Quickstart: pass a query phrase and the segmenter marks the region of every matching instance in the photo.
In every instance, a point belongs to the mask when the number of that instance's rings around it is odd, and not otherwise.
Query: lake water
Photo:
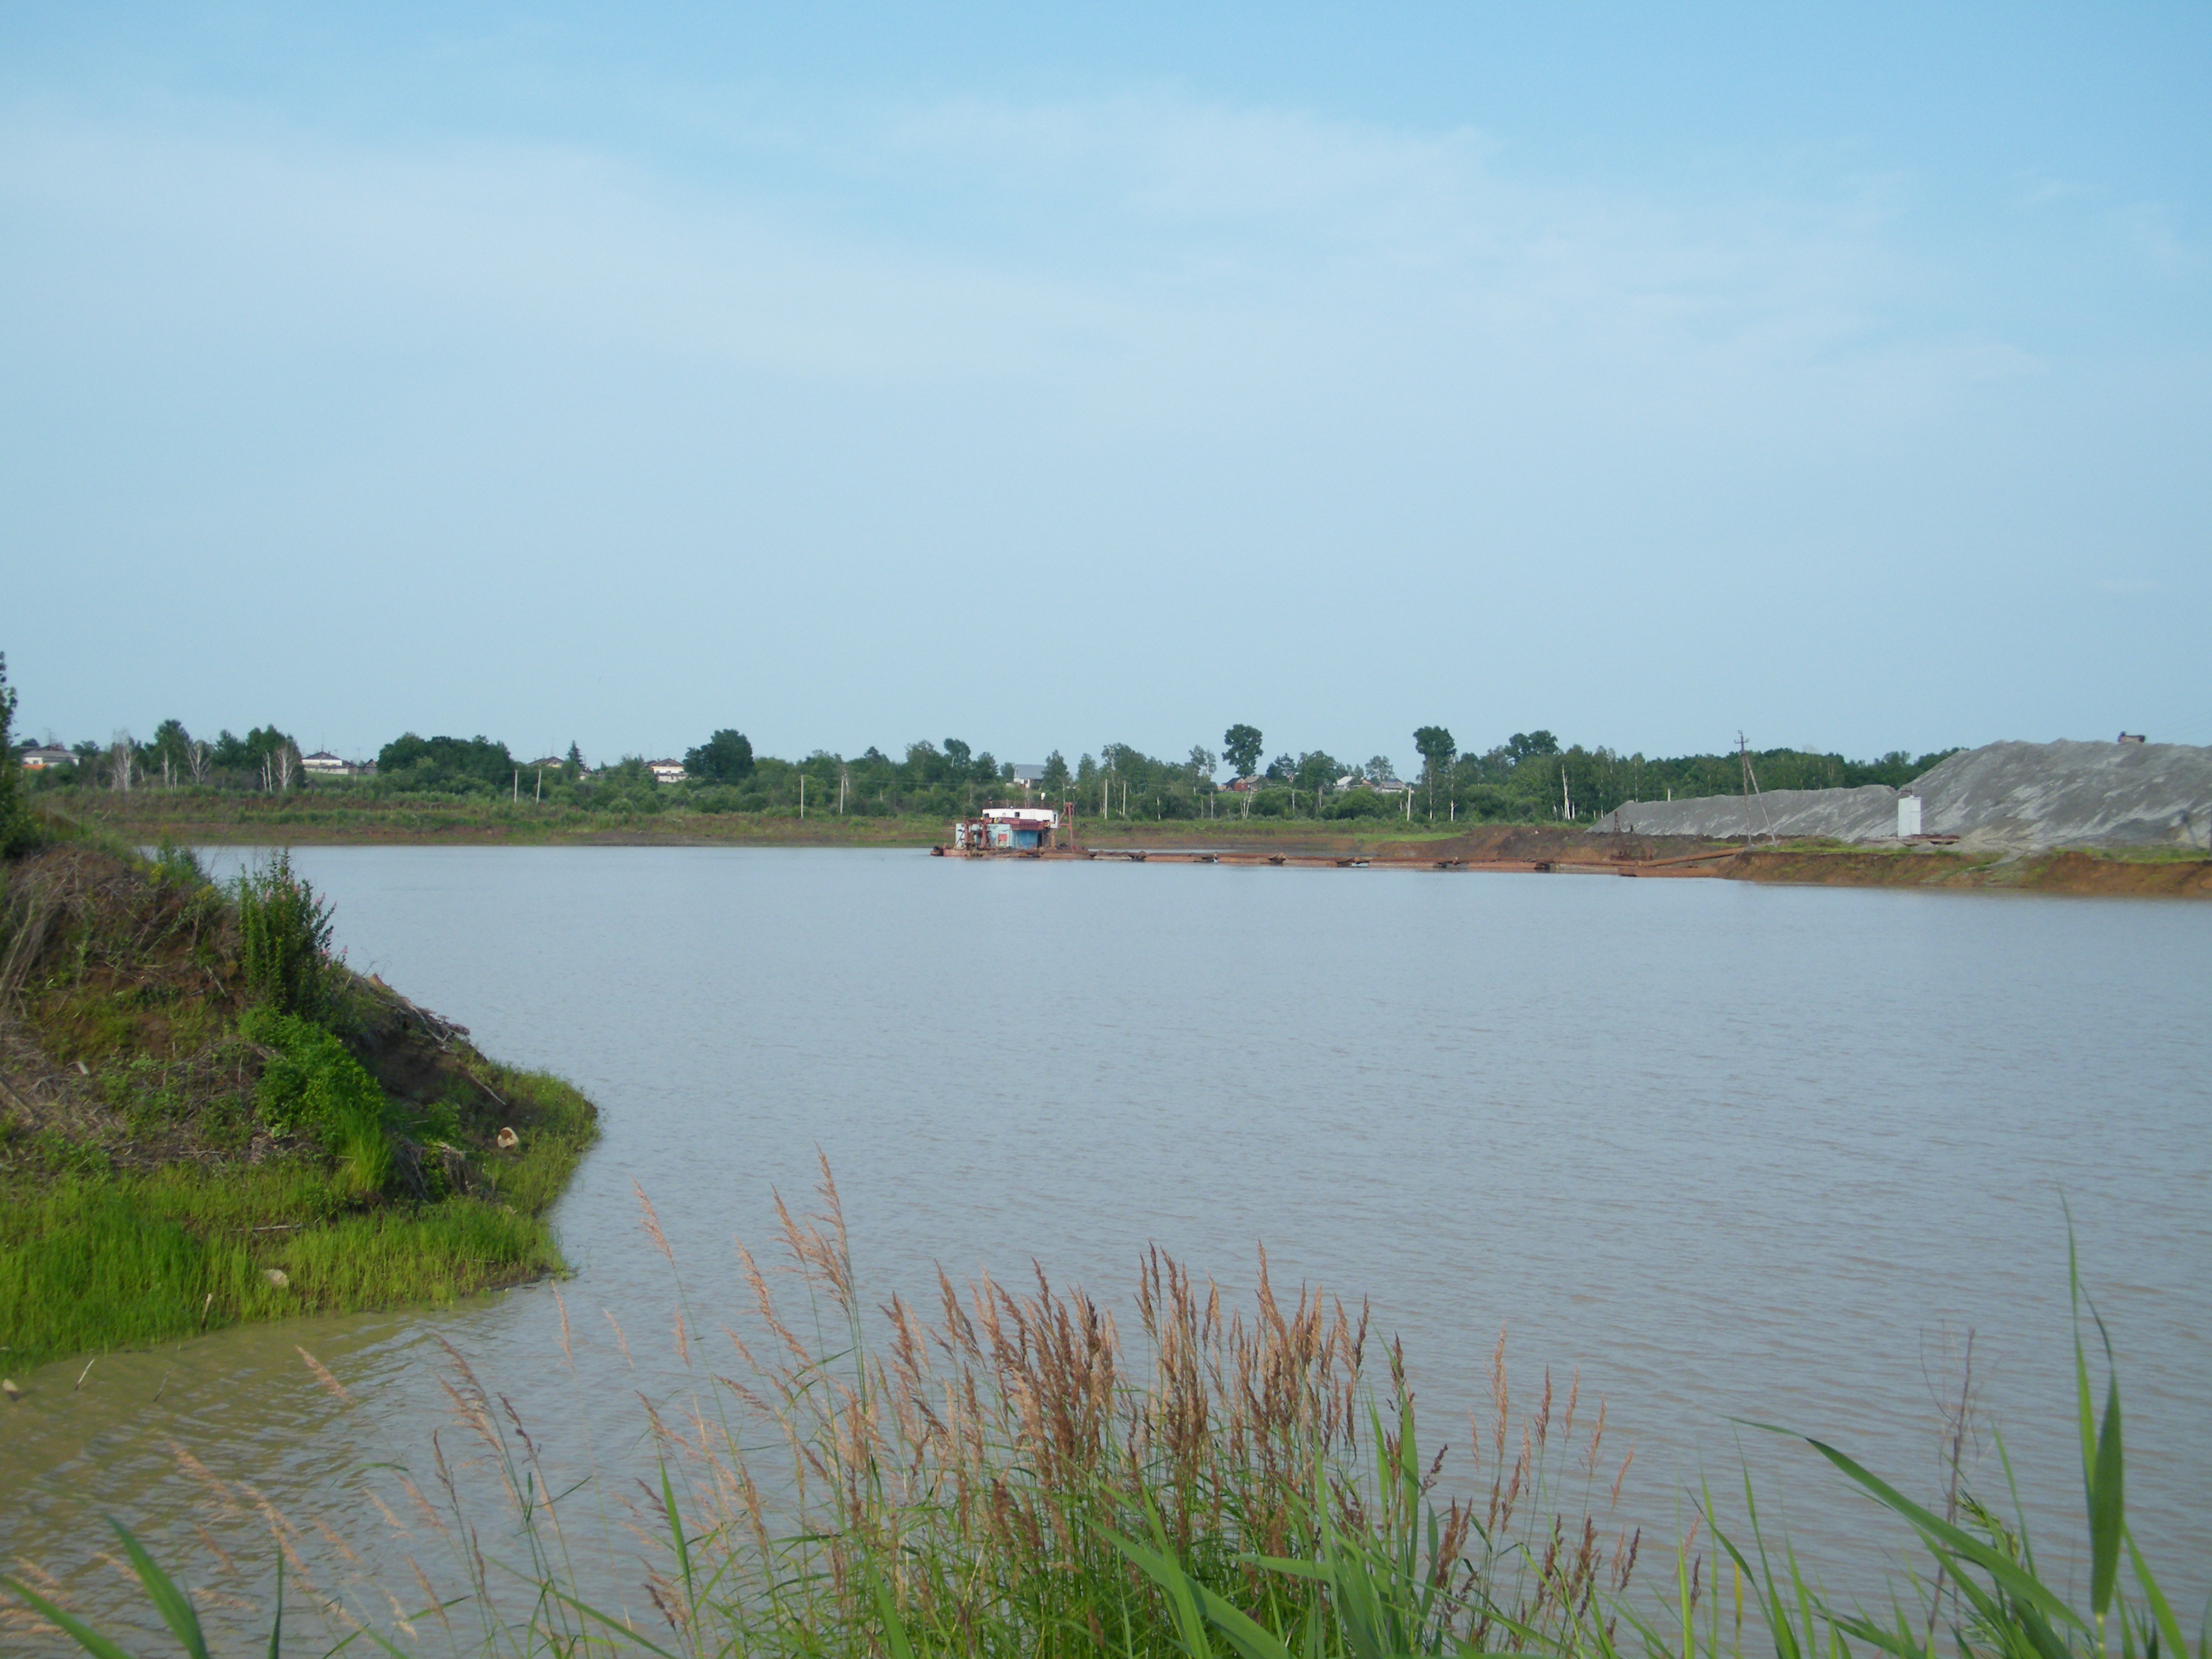
[[[553,1291],[539,1285],[436,1315],[310,1320],[40,1370],[0,1420],[0,1560],[42,1562],[84,1607],[113,1612],[130,1600],[99,1556],[104,1512],[191,1559],[197,1487],[170,1443],[347,1541],[371,1576],[404,1583],[404,1544],[364,1502],[378,1462],[424,1464],[445,1338],[550,1443],[615,1470],[641,1452],[635,1393],[671,1387],[669,1267],[640,1228],[633,1182],[650,1194],[704,1323],[746,1303],[731,1241],[772,1242],[771,1191],[809,1194],[818,1148],[836,1168],[863,1282],[879,1298],[929,1290],[935,1268],[1018,1277],[1033,1259],[1118,1306],[1152,1243],[1242,1291],[1264,1241],[1276,1280],[1371,1298],[1378,1328],[1403,1336],[1431,1435],[1462,1443],[1502,1328],[1524,1402],[1547,1368],[1607,1397],[1612,1443],[1637,1448],[1624,1504],[1671,1528],[1684,1481],[1738,1482],[1743,1458],[1832,1583],[1856,1583],[1841,1552],[1887,1532],[1806,1452],[1734,1425],[1747,1418],[1821,1433],[1922,1495],[1938,1490],[1937,1405],[1971,1327],[1983,1421],[2002,1430],[2045,1547],[2057,1550],[2078,1516],[2063,1194],[2123,1369],[2136,1535],[2194,1607],[2212,1584],[2212,907],[2015,896],[1784,889],[1705,881],[949,860],[895,851],[341,848],[295,854],[331,896],[349,960],[471,1028],[487,1052],[565,1073],[602,1105],[605,1135],[559,1209],[577,1369],[563,1364]],[[252,1518],[205,1516],[218,1542],[266,1566]],[[344,1407],[308,1376],[295,1345],[315,1352],[356,1397]],[[1985,1433],[1967,1474],[1994,1497],[2002,1484]]]

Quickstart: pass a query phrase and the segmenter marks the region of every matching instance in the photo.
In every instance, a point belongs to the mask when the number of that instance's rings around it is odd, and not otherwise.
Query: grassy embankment
[[[493,1063],[467,1043],[465,1032],[328,959],[323,907],[280,866],[229,891],[210,885],[185,854],[151,862],[78,833],[8,861],[0,893],[0,1369],[18,1370],[60,1354],[159,1343],[225,1325],[310,1311],[437,1303],[559,1268],[561,1257],[543,1216],[596,1134],[594,1109],[560,1079]]]
[[[1136,1346],[1083,1294],[940,1283],[921,1303],[876,1309],[857,1284],[827,1172],[823,1215],[785,1220],[782,1294],[747,1258],[757,1306],[727,1325],[735,1363],[675,1285],[674,1364],[690,1381],[643,1407],[636,1438],[659,1462],[653,1482],[555,1476],[520,1417],[455,1355],[450,1393],[477,1482],[454,1480],[441,1454],[436,1501],[391,1467],[389,1516],[414,1577],[379,1583],[333,1535],[330,1552],[253,1491],[192,1466],[209,1510],[263,1514],[273,1533],[269,1564],[243,1571],[233,1553],[172,1562],[210,1605],[247,1613],[322,1651],[368,1638],[381,1651],[824,1657],[1180,1656],[1180,1659],[1359,1659],[1498,1652],[1558,1659],[1846,1659],[1854,1648],[1912,1659],[2201,1658],[2127,1529],[2122,1418],[2115,1376],[2097,1399],[2077,1285],[2075,1398],[2052,1405],[2079,1420],[2085,1525],[2075,1537],[2030,1539],[2012,1498],[1974,1490],[1962,1467],[1968,1380],[1944,1432],[1949,1476],[1917,1502],[1823,1443],[1840,1502],[1875,1501],[1914,1552],[1893,1604],[1869,1614],[1829,1599],[1818,1569],[1763,1529],[1747,1485],[1741,1507],[1694,1492],[1682,1535],[1649,1538],[1619,1519],[1626,1460],[1577,1386],[1513,1420],[1501,1346],[1457,1493],[1438,1492],[1443,1449],[1424,1437],[1397,1348],[1370,1337],[1366,1314],[1312,1291],[1279,1299],[1261,1264],[1256,1299],[1243,1314],[1224,1313],[1219,1291],[1155,1251],[1139,1272]],[[191,1651],[198,1615],[164,1570],[141,1554],[133,1562],[161,1615]],[[58,1585],[13,1583],[0,1621],[64,1620]],[[675,1262],[648,1205],[647,1235]]]
[[[608,811],[473,797],[422,795],[372,796],[310,785],[282,796],[210,790],[140,788],[127,794],[88,790],[68,793],[66,811],[113,834],[145,845],[166,837],[180,844],[264,846],[341,844],[527,845],[787,845],[925,847],[946,838],[947,824],[935,818],[828,814],[699,812],[678,804],[654,812]]]

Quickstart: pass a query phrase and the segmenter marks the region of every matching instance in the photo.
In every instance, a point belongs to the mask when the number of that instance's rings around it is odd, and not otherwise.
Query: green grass
[[[248,1168],[177,1164],[144,1173],[66,1175],[52,1182],[19,1180],[0,1188],[0,1343],[11,1371],[64,1354],[155,1345],[225,1326],[308,1312],[450,1304],[462,1296],[562,1269],[556,1240],[543,1216],[595,1135],[588,1109],[570,1085],[543,1074],[507,1074],[501,1080],[538,1107],[542,1123],[515,1154],[489,1160],[487,1194],[363,1207],[358,1176],[342,1155],[334,1169],[294,1160]]]
[[[230,1324],[306,1312],[437,1304],[561,1267],[544,1214],[597,1135],[594,1109],[560,1079],[495,1065],[433,1018],[327,958],[327,907],[280,859],[225,891],[207,884],[188,855],[169,851],[152,863],[93,834],[52,841],[0,868],[0,960],[15,962],[0,1006],[51,1067],[44,1084],[0,1096],[0,1353],[9,1371],[72,1352],[161,1343]]]
[[[19,1176],[0,1186],[0,1346],[11,1370],[68,1353],[150,1346],[233,1324],[308,1312],[447,1304],[475,1291],[562,1269],[556,1240],[543,1217],[597,1135],[591,1108],[571,1085],[549,1074],[501,1071],[501,1092],[535,1124],[520,1149],[478,1160],[489,1190],[430,1203],[364,1203],[361,1177],[343,1152],[330,1168],[319,1160],[290,1159],[251,1167],[179,1164],[143,1173],[63,1172],[57,1180]]]

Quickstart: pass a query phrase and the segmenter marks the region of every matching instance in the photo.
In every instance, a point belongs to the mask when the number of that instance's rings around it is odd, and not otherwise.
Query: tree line
[[[1447,726],[1425,724],[1410,734],[1418,764],[1406,779],[1386,754],[1352,762],[1321,750],[1282,750],[1268,759],[1263,731],[1246,722],[1227,727],[1218,751],[1199,744],[1177,760],[1109,742],[1070,763],[1054,750],[1035,778],[960,738],[908,743],[896,757],[872,746],[856,757],[819,750],[796,760],[759,755],[739,730],[720,728],[682,756],[683,777],[665,781],[638,755],[591,769],[574,743],[562,757],[524,760],[491,738],[403,734],[382,746],[373,769],[357,776],[310,776],[295,741],[275,724],[199,740],[174,719],[161,720],[143,744],[123,732],[106,744],[77,743],[68,763],[24,776],[32,788],[185,788],[284,793],[307,787],[372,798],[422,795],[519,801],[622,812],[702,811],[956,817],[994,805],[1071,802],[1084,819],[1403,819],[1419,823],[1595,822],[1630,801],[1739,793],[1742,762],[1734,751],[1659,757],[1561,742],[1547,729],[1517,733],[1481,751],[1462,753]],[[1866,762],[1788,747],[1750,751],[1757,783],[1766,790],[1904,785],[1956,750],[1912,757],[1899,750]]]

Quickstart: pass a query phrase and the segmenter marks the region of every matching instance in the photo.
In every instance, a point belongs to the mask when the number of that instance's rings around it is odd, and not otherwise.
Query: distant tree
[[[1555,756],[1560,752],[1559,741],[1553,734],[1546,729],[1531,732],[1513,734],[1505,746],[1509,763],[1518,764],[1521,761],[1533,757]]]
[[[1370,758],[1364,768],[1364,774],[1369,782],[1377,786],[1394,778],[1395,775],[1393,763],[1388,757],[1377,755]]]
[[[1049,754],[1042,769],[1041,786],[1044,797],[1051,801],[1065,798],[1072,781],[1069,769],[1061,753],[1056,749]]]
[[[127,731],[119,731],[115,735],[109,750],[110,779],[112,787],[118,792],[127,793],[131,789],[137,768],[138,745]]]
[[[1439,726],[1426,726],[1414,731],[1413,738],[1424,762],[1424,779],[1428,798],[1428,808],[1432,816],[1436,783],[1439,775],[1447,771],[1456,754],[1455,744],[1449,730]]]
[[[445,735],[425,739],[410,732],[384,745],[378,756],[377,770],[380,780],[401,788],[467,791],[476,787],[508,787],[515,763],[506,744],[479,735],[469,740]]]
[[[1324,751],[1308,751],[1298,758],[1293,781],[1300,789],[1312,792],[1316,802],[1343,773],[1344,768],[1332,757]]]
[[[1294,778],[1297,763],[1295,757],[1286,752],[1279,755],[1269,763],[1263,775],[1267,780],[1287,784]]]
[[[584,763],[578,745],[573,739],[561,768],[562,780],[573,784],[580,778],[584,771]]]
[[[1253,776],[1263,751],[1263,736],[1259,728],[1242,723],[1229,726],[1223,738],[1223,752],[1240,779]]]
[[[753,772],[756,762],[752,747],[745,735],[735,730],[726,728],[716,731],[705,744],[686,750],[682,761],[686,773],[690,777],[714,784],[735,784]]]
[[[1202,787],[1211,785],[1219,759],[1202,745],[1194,745],[1187,762],[1194,781]]]
[[[173,718],[162,720],[157,726],[147,749],[147,765],[149,770],[158,765],[166,787],[190,772],[191,739],[182,722]]]
[[[30,839],[28,816],[23,807],[21,793],[21,766],[16,752],[12,725],[19,700],[15,690],[7,683],[4,653],[0,655],[0,854],[19,851]]]
[[[265,787],[274,787],[277,769],[276,757],[280,748],[297,748],[289,736],[273,725],[253,728],[242,738],[226,730],[220,732],[209,761],[216,771],[244,775],[257,780]]]

